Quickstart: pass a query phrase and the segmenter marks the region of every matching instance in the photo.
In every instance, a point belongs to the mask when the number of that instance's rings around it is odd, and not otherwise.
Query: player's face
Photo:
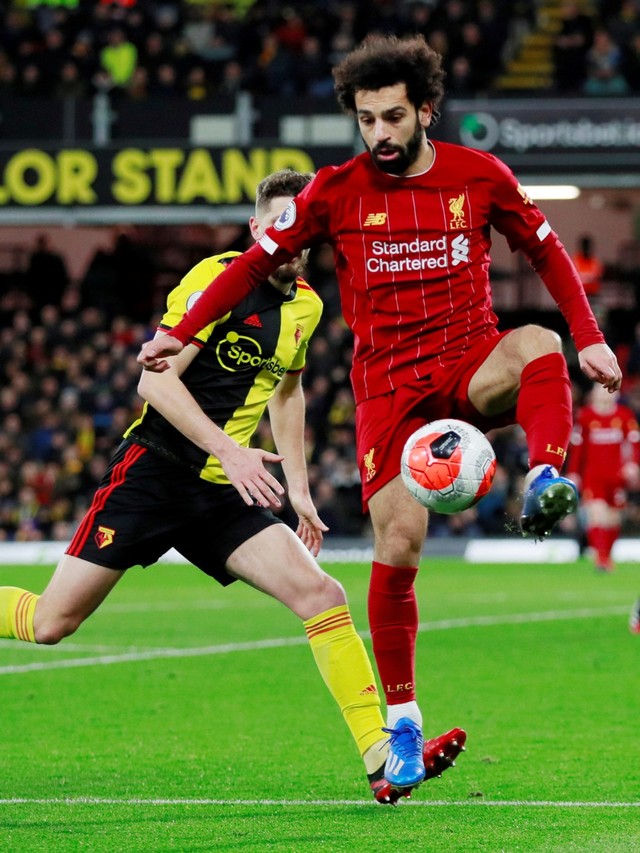
[[[426,169],[430,164],[432,156],[431,151],[426,141],[425,128],[429,126],[432,114],[431,105],[425,104],[417,111],[408,99],[405,84],[401,83],[374,91],[364,90],[356,92],[355,99],[358,124],[365,145],[377,167],[390,174],[401,175]]]

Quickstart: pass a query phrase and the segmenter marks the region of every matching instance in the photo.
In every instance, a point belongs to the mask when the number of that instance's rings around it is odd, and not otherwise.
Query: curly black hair
[[[371,34],[333,69],[334,87],[339,104],[345,112],[356,113],[355,93],[362,90],[373,91],[400,83],[405,83],[409,101],[418,109],[426,102],[431,103],[435,117],[444,94],[444,72],[441,56],[429,46],[423,36],[418,35],[402,38],[395,36]]]

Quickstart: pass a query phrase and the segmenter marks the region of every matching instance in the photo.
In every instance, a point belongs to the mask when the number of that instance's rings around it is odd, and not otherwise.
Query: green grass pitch
[[[0,849],[9,853],[83,851],[349,851],[640,851],[640,637],[629,634],[628,613],[640,590],[640,564],[623,564],[611,576],[597,575],[586,561],[565,565],[470,565],[456,559],[426,559],[417,583],[422,619],[418,643],[418,681],[427,737],[459,724],[468,731],[468,750],[441,779],[430,781],[396,809],[374,804],[353,742],[319,676],[298,620],[278,603],[239,583],[224,591],[188,565],[132,570],[101,608],[75,635],[53,649],[0,640]],[[328,565],[346,588],[358,628],[365,632],[368,565]],[[43,568],[0,567],[0,582],[42,591],[52,570]]]

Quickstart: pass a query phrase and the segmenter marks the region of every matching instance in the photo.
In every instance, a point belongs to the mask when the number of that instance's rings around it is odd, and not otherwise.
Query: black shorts
[[[281,521],[269,511],[259,506],[247,506],[233,486],[214,484],[201,479],[197,473],[129,440],[125,440],[117,450],[85,516],[65,553],[104,567],[123,570],[136,565],[147,566],[155,562],[172,547],[195,566],[225,586],[236,580],[226,572],[226,562],[236,548],[262,530]]]

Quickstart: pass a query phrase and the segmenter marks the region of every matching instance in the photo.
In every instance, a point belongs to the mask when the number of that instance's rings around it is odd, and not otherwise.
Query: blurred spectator
[[[624,0],[617,11],[611,8],[615,5],[609,2],[602,4],[601,18],[615,43],[623,48],[630,43],[633,38],[640,33],[640,7],[637,0]]]
[[[592,299],[600,294],[604,270],[604,266],[595,251],[594,239],[591,235],[585,234],[579,238],[577,248],[572,257],[573,262],[577,270],[584,287],[587,296]]]
[[[637,32],[624,47],[621,62],[621,72],[630,89],[634,92],[640,91],[640,32]]]
[[[593,43],[587,55],[586,76],[583,90],[585,94],[599,96],[627,94],[628,86],[622,72],[623,55],[621,50],[606,30],[602,28],[597,28],[594,33]]]
[[[43,233],[37,237],[35,249],[31,254],[25,276],[25,286],[33,302],[34,309],[38,310],[46,304],[56,304],[60,302],[62,295],[70,280],[65,261],[62,256],[51,248],[50,240],[47,234]]]
[[[476,79],[469,60],[466,56],[461,55],[454,58],[447,75],[445,83],[448,95],[456,97],[469,97],[474,95],[477,89]]]
[[[184,90],[187,97],[190,101],[199,101],[208,99],[211,95],[211,89],[207,77],[205,69],[202,65],[195,65],[189,72],[185,83]]]
[[[564,94],[573,94],[581,92],[587,75],[587,55],[593,43],[593,23],[590,16],[582,12],[580,2],[563,2],[561,9],[560,29],[555,38],[553,51],[555,87],[558,92]]]
[[[142,101],[147,99],[149,95],[149,73],[146,67],[142,66],[138,66],[135,70],[126,88],[127,97],[132,101]]]
[[[42,77],[39,66],[34,62],[27,62],[21,69],[18,76],[18,94],[24,98],[39,98],[46,96],[47,88],[45,82]]]
[[[180,90],[175,66],[168,62],[163,62],[157,68],[155,74],[151,79],[149,88],[152,95],[163,97],[173,97],[179,94]]]
[[[110,30],[106,46],[102,48],[99,55],[101,68],[108,74],[114,86],[124,88],[129,82],[134,72],[137,63],[138,53],[136,46],[128,40],[126,34],[123,29],[117,27]]]
[[[274,33],[269,32],[263,37],[260,52],[257,57],[251,81],[251,90],[264,94],[272,94],[276,93],[285,96],[294,95],[296,90],[296,79],[294,59],[290,51],[282,45]]]
[[[59,73],[59,78],[55,85],[53,93],[55,97],[59,99],[76,98],[81,98],[85,96],[89,89],[89,85],[87,81],[81,77],[79,68],[75,61],[68,60],[62,64]]]
[[[333,79],[330,66],[325,56],[319,39],[314,36],[305,36],[302,42],[299,59],[296,64],[296,77],[300,94],[321,98],[330,98],[333,94]]]

